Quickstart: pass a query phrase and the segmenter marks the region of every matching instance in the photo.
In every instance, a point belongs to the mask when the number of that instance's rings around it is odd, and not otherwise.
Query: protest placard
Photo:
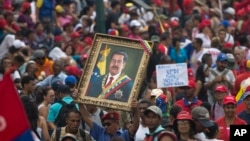
[[[172,87],[187,86],[188,84],[187,66],[187,64],[185,63],[176,63],[178,64],[173,64],[157,65],[156,67],[157,83],[157,87],[160,88]]]

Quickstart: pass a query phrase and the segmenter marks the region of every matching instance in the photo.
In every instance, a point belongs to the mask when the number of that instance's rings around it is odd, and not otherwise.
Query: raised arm
[[[131,136],[133,137],[136,133],[139,126],[140,120],[140,118],[138,106],[138,102],[135,100],[133,101],[132,101],[131,105],[133,113],[133,125],[128,129],[130,136]]]
[[[94,123],[90,116],[90,115],[86,108],[84,104],[78,103],[80,112],[81,112],[82,117],[85,123],[87,123],[87,124],[90,128],[91,129],[92,128]]]

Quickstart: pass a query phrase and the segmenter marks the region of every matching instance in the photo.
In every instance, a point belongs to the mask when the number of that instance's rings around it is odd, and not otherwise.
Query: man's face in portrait
[[[111,59],[109,67],[109,70],[111,75],[115,75],[121,72],[122,71],[126,64],[124,61],[124,56],[119,54],[114,54],[112,58]]]

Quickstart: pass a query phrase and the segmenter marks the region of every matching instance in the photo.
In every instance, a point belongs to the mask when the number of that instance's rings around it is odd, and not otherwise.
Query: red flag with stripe
[[[32,136],[30,130],[29,123],[26,116],[24,109],[19,97],[12,80],[10,74],[6,74],[0,82],[0,101],[1,99],[0,106],[0,133],[1,141],[9,141],[13,140],[18,141],[33,141]]]

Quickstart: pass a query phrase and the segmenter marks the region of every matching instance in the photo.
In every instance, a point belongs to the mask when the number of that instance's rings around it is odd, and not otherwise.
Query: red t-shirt
[[[194,98],[194,99],[191,103],[189,102],[184,98],[183,99],[176,101],[175,105],[176,105],[182,108],[183,111],[187,111],[187,112],[191,113],[191,111],[194,107],[199,106],[201,105],[202,101],[201,101],[196,98]]]
[[[226,141],[229,141],[230,128],[228,131],[227,126],[227,125],[225,121],[225,117],[223,117],[219,119],[215,122],[218,124],[220,133],[219,136],[218,140],[219,139]],[[233,124],[236,125],[247,125],[247,123],[243,120],[236,116]]]
[[[0,29],[3,29],[7,24],[5,19],[4,18],[0,18]]]

